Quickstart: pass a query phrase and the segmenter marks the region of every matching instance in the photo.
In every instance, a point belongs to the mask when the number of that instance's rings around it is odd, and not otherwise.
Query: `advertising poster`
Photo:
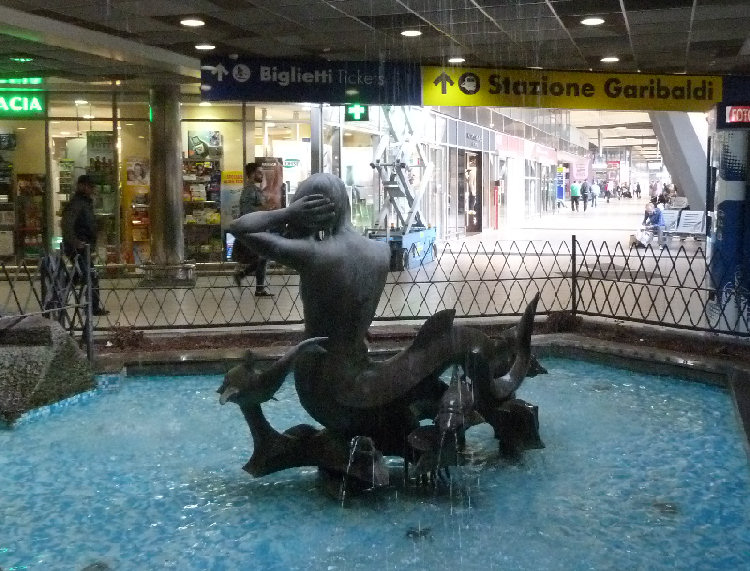
[[[220,200],[221,206],[221,221],[222,231],[226,232],[232,221],[239,217],[239,206],[240,198],[243,187],[243,171],[222,171],[221,176],[221,196]]]
[[[223,141],[221,132],[217,130],[188,130],[188,158],[197,159],[213,159],[222,157],[223,153]]]
[[[260,163],[264,175],[264,179],[261,187],[264,193],[268,210],[277,209],[286,206],[286,198],[284,190],[284,182],[283,161],[281,158],[267,157],[256,157],[255,162]]]
[[[148,261],[150,257],[150,221],[149,214],[150,164],[148,158],[135,156],[125,158],[125,168],[126,176],[122,204],[123,244],[123,254],[127,262],[140,265]],[[132,245],[132,257],[129,253]]]
[[[114,151],[115,139],[113,133],[109,131],[88,131],[86,134],[86,146],[88,159],[91,167],[94,171],[106,170],[105,167],[112,164],[114,156]]]
[[[150,178],[150,167],[148,158],[138,157],[128,157],[126,160],[126,186],[132,190],[134,194],[145,194],[149,192]]]
[[[618,181],[620,180],[620,161],[607,161],[607,180]]]
[[[588,179],[588,163],[575,163],[575,171],[574,180],[582,181]]]

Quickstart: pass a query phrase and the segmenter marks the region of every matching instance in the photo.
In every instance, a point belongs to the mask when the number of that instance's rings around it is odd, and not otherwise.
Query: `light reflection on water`
[[[544,450],[527,451],[521,465],[508,465],[499,460],[490,427],[481,425],[468,431],[469,465],[453,470],[454,479],[445,493],[403,491],[396,487],[348,500],[346,510],[317,489],[316,469],[289,470],[256,480],[240,470],[252,451],[249,431],[236,406],[218,406],[219,377],[136,378],[83,403],[0,434],[0,490],[0,568],[77,569],[100,562],[114,569],[445,569],[568,569],[749,568],[750,556],[750,470],[728,393],[718,388],[559,359],[544,360],[550,374],[526,380],[518,396],[538,405]],[[265,409],[272,424],[280,430],[310,419],[299,407],[291,383]]]

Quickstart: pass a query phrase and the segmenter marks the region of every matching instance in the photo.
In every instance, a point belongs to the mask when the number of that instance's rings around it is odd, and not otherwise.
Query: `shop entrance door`
[[[465,173],[466,189],[466,206],[465,210],[466,216],[466,229],[467,233],[476,233],[482,231],[482,198],[483,194],[482,183],[481,154],[466,151],[466,169]]]

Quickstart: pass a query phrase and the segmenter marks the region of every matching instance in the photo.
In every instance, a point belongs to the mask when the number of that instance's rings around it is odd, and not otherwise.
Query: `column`
[[[658,139],[664,162],[674,182],[687,199],[691,210],[706,210],[706,139],[705,134],[701,134],[702,142],[687,113],[681,112],[651,111],[649,116]]]
[[[183,264],[184,258],[182,175],[181,135],[179,100],[179,85],[166,85],[153,88],[150,93],[150,102],[152,115],[150,160],[151,164],[151,188],[150,207],[152,260],[158,266],[173,266]]]

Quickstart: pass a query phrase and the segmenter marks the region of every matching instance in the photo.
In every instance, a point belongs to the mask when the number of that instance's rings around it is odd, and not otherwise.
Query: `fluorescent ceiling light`
[[[422,32],[418,30],[405,30],[401,32],[401,35],[407,37],[417,37],[423,34],[422,33]]]
[[[595,26],[603,24],[605,21],[603,18],[599,17],[588,17],[580,21],[581,25],[591,26]]]
[[[74,101],[75,105],[87,105],[88,103],[88,101],[80,99]]]
[[[216,45],[210,44],[205,43],[203,44],[199,44],[195,45],[195,49],[203,51],[209,51],[215,49]]]
[[[465,58],[461,57],[452,57],[448,59],[449,64],[450,63],[461,63],[465,62]]]
[[[207,107],[211,106],[211,103],[207,101],[201,101],[198,106]]]
[[[540,66],[528,66],[528,69],[537,70],[541,70],[544,68]]]
[[[619,57],[613,56],[609,56],[605,57],[602,57],[600,61],[604,63],[618,62],[619,61]]]
[[[180,24],[187,27],[200,27],[205,25],[204,21],[198,18],[185,18],[180,21]]]
[[[85,114],[87,115],[83,115],[83,119],[87,119],[90,120],[95,118],[95,116],[91,114]]]
[[[24,56],[11,56],[8,60],[18,63],[26,63],[34,61],[34,57]]]

